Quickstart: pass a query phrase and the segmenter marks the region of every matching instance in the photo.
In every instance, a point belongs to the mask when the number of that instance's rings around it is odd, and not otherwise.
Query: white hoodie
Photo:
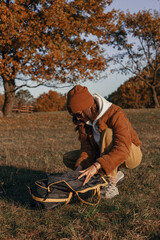
[[[99,114],[95,120],[93,122],[89,121],[88,120],[87,124],[92,126],[93,128],[93,136],[95,141],[99,146],[100,137],[100,133],[96,125],[97,122],[104,114],[110,107],[112,104],[112,103],[108,101],[103,97],[98,94],[94,94],[92,95],[96,102],[97,102],[99,109]]]

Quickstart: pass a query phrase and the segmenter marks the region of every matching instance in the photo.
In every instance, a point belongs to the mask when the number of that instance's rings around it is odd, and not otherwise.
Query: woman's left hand
[[[83,184],[84,185],[90,180],[92,176],[94,176],[97,172],[97,168],[93,165],[91,165],[91,166],[84,170],[80,171],[80,173],[83,173],[77,178],[79,179],[84,176],[86,176],[85,180]]]

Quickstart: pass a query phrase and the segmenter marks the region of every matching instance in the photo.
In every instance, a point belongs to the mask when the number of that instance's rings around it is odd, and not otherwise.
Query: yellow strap
[[[40,202],[67,202],[68,200],[68,198],[64,199],[48,199],[50,198],[46,199],[37,197],[32,194],[31,193],[32,198],[37,201]],[[70,197],[70,196],[69,195],[69,197]]]
[[[104,178],[102,174],[101,173],[101,177],[103,180],[105,182],[96,186],[85,189],[84,190],[76,191],[64,180],[59,181],[57,182],[51,183],[48,187],[44,187],[40,185],[36,182],[34,183],[38,186],[47,190],[48,190],[49,193],[50,191],[50,186],[63,182],[69,187],[73,192],[71,192],[69,194],[68,198],[64,199],[46,199],[37,197],[32,194],[31,194],[33,199],[37,200],[35,201],[44,202],[66,202],[67,205],[70,201],[73,195],[73,193],[74,192],[75,192],[79,199],[81,201],[86,204],[93,205],[94,205],[94,206],[98,204],[100,200],[100,186],[106,186],[104,185],[108,184],[107,180]],[[99,199],[97,203],[91,203],[84,200],[79,196],[79,193],[84,193],[90,190],[94,190],[93,198],[97,193]],[[45,178],[44,180],[46,180]]]
[[[108,181],[105,179],[103,174],[100,174],[101,177],[105,183],[106,184],[108,184]]]
[[[79,196],[78,192],[76,192],[77,196],[78,196],[79,200],[88,205],[90,205],[94,206],[98,204],[100,200],[100,197],[96,203],[91,203],[84,200]]]
[[[47,189],[51,187],[53,185],[64,182],[72,191],[76,191],[64,180],[63,180],[49,184],[48,188]]]
[[[96,186],[88,188],[82,190],[76,191],[79,193],[84,193],[90,191],[88,190],[93,190],[103,186],[105,186],[109,183],[105,180],[106,179],[102,177],[102,178],[104,181],[104,183],[96,185]]]
[[[37,183],[37,181],[34,183],[41,188],[48,190],[49,193],[50,191],[50,187],[53,185],[64,182],[73,192],[74,190],[65,180],[61,180],[57,182],[54,182],[48,185],[48,187],[41,186],[41,185]],[[39,181],[43,181],[47,179],[41,179],[43,180],[39,180]]]
[[[94,193],[92,199],[96,194],[97,192],[98,200],[96,203],[91,203],[84,200],[79,196],[79,192],[76,192],[77,197],[78,195],[79,200],[86,204],[94,206],[98,204],[100,200],[101,196],[100,195],[100,185],[98,185],[98,186],[95,190],[94,188]]]
[[[49,188],[39,185],[41,184],[36,183],[38,182],[36,180],[35,184],[40,187],[47,190]],[[48,179],[40,179],[42,180],[38,180],[41,181],[46,181]]]
[[[93,197],[96,195],[97,191],[97,189],[94,189],[94,192]]]
[[[55,182],[48,185],[48,187],[41,186],[41,185],[37,183],[37,182],[36,180],[35,184],[40,187],[49,191],[50,193],[50,187],[53,185],[63,182],[73,191],[76,191],[64,180],[60,180],[62,181]],[[107,180],[104,178],[102,174],[100,174],[100,175],[103,180],[105,182],[94,187],[89,188],[79,191],[80,193],[84,193],[90,190],[94,190],[95,189],[99,186],[106,186],[104,185],[108,184]],[[43,180],[39,180],[41,181],[45,181],[48,179],[41,179]]]
[[[81,201],[86,204],[95,206],[96,205],[99,203],[101,197],[100,192],[100,187],[103,186],[107,185],[108,183],[108,181],[104,178],[102,174],[101,175],[102,180],[103,178],[104,183],[102,184],[100,184],[96,186],[91,188],[87,188],[87,189],[75,192],[77,195],[80,201]],[[96,203],[91,203],[86,201],[81,198],[80,199],[79,193],[83,193],[87,191],[90,190],[94,190],[93,198],[97,192],[98,200],[98,202]]]
[[[68,198],[67,202],[64,204],[67,205],[69,203],[73,195],[73,192],[70,192]]]
[[[100,186],[99,185],[97,189],[97,193],[99,200],[101,198],[100,191]]]

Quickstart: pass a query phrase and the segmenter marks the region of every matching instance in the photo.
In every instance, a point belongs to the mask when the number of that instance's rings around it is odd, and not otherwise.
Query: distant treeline
[[[131,78],[120,86],[116,91],[105,97],[109,101],[123,108],[153,108],[154,106],[153,94],[152,89],[143,82],[137,82],[135,78]],[[61,94],[51,90],[47,93],[41,94],[38,98],[34,98],[28,90],[21,90],[17,92],[13,106],[13,112],[21,113],[24,112],[46,112],[61,111],[66,110],[66,95]],[[0,94],[0,110],[2,111],[3,106],[4,102],[4,95]],[[160,87],[156,89],[158,101],[160,102]]]
[[[118,105],[123,108],[151,108],[155,107],[154,101],[153,98],[153,93],[151,88],[142,81],[136,81],[136,78],[131,78],[123,84],[114,92],[109,95],[110,96],[104,97],[109,101],[110,101],[115,104]],[[158,88],[156,88],[157,96],[159,102],[160,104],[160,87]]]
[[[66,95],[61,94],[51,90],[47,93],[45,93],[41,94],[38,98],[34,98],[28,90],[21,90],[19,91],[18,91],[15,97],[15,101],[14,102],[12,111],[15,112],[19,113],[26,112],[45,112],[62,111],[66,109]],[[4,95],[0,94],[0,110],[2,111],[3,106],[4,102]]]

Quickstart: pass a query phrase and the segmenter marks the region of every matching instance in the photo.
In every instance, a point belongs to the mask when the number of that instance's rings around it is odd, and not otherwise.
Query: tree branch
[[[15,88],[15,92],[16,91],[24,87],[31,88],[36,88],[40,86],[44,86],[45,87],[58,89],[67,88],[72,86],[72,84],[65,86],[59,86],[53,85],[49,85],[42,83],[40,83],[34,86],[30,86],[26,84],[20,85],[22,86],[18,86]]]

